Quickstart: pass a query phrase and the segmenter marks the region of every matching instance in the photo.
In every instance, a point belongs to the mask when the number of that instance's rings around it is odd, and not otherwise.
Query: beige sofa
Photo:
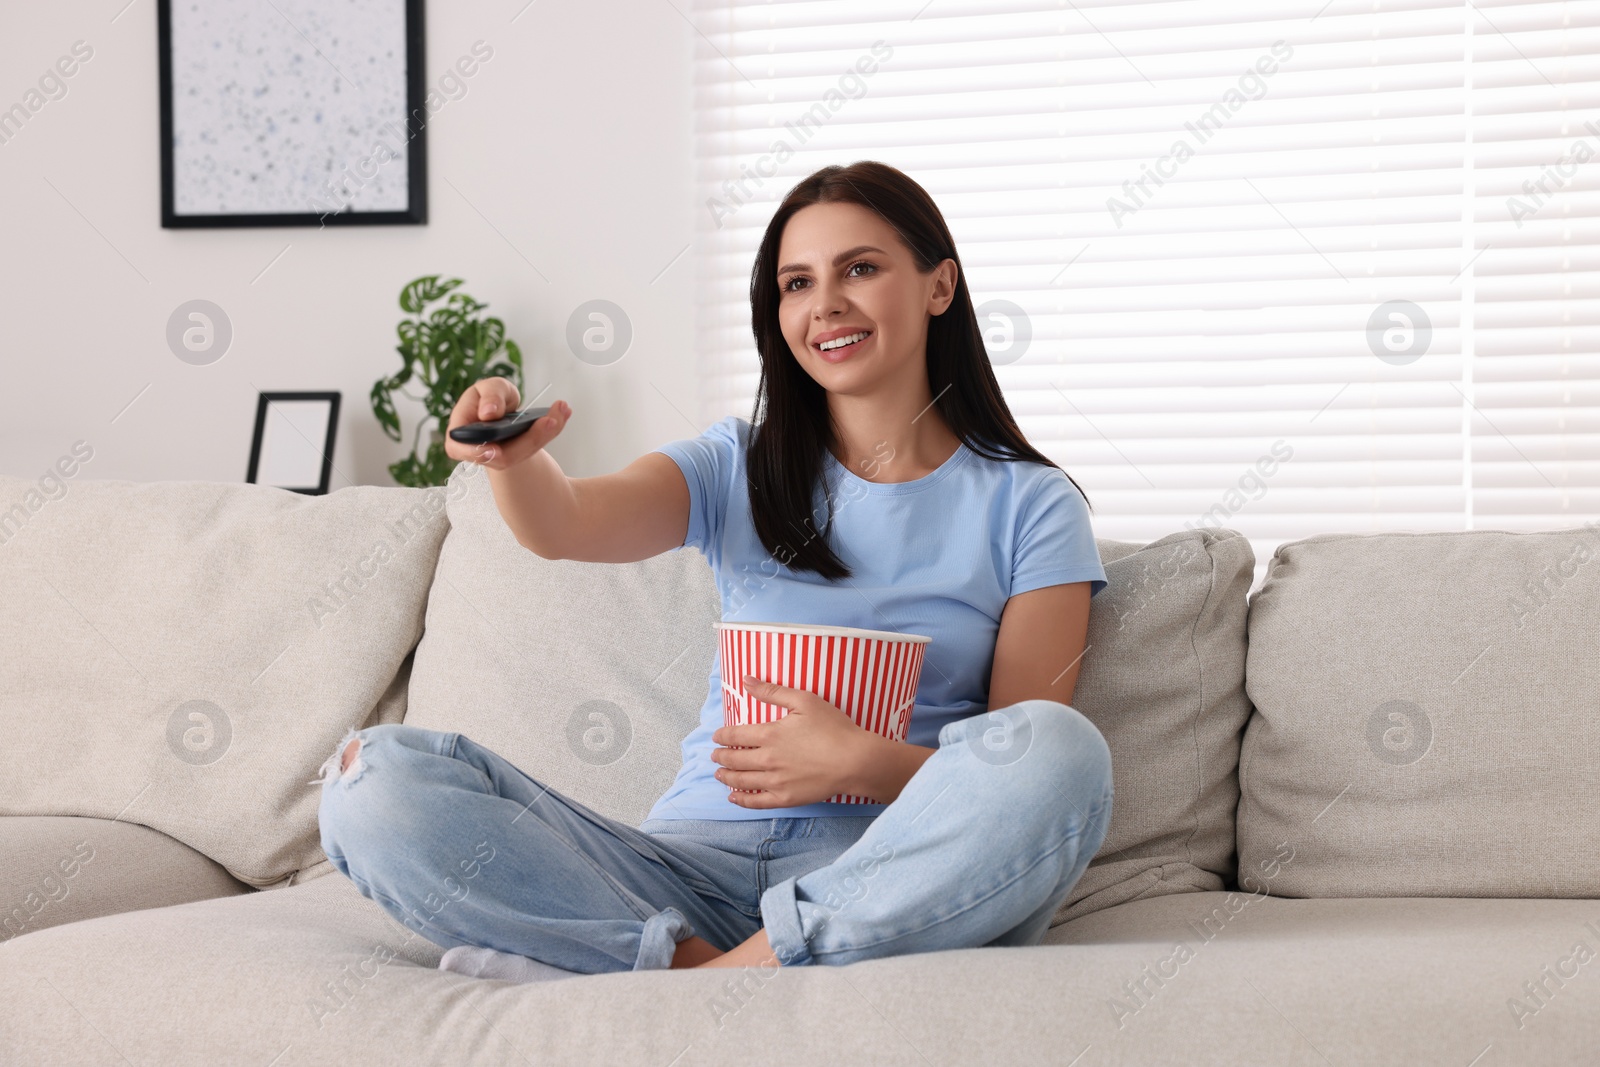
[[[637,822],[672,779],[714,663],[715,584],[701,555],[683,548],[628,567],[545,561],[519,548],[499,519],[482,472],[466,464],[441,489],[349,488],[316,499],[247,484],[0,479],[0,1064],[31,1064],[811,1064],[1561,1064],[1600,1063],[1600,730],[1600,562],[1600,529],[1320,536],[1282,546],[1253,599],[1249,543],[1232,530],[1188,530],[1144,545],[1100,540],[1110,584],[1096,600],[1075,705],[1099,725],[1113,751],[1116,798],[1109,837],[1039,947],[955,950],[830,968],[617,973],[522,986],[440,972],[435,947],[362,897],[319,851],[316,772],[348,727],[396,721],[465,733],[596,811]]]

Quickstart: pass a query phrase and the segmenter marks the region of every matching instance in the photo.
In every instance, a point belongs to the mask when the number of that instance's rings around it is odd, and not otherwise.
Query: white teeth
[[[818,347],[823,351],[827,351],[847,345],[868,337],[868,332],[857,332],[857,333],[820,343]]]

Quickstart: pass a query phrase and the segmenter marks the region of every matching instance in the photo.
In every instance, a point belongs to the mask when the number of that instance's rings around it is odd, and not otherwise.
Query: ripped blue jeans
[[[1113,798],[1109,751],[1098,729],[1075,709],[1055,701],[1029,700],[944,725],[937,746],[895,800],[876,816],[715,820],[649,819],[636,829],[561,795],[463,734],[389,723],[349,732],[321,770],[320,844],[335,867],[389,914],[437,945],[483,945],[582,973],[670,968],[678,941],[696,935],[725,952],[764,928],[780,965],[843,964],[877,957],[963,947],[1038,945],[1055,912],[1105,840]],[[353,737],[361,743],[343,772],[341,757]]]

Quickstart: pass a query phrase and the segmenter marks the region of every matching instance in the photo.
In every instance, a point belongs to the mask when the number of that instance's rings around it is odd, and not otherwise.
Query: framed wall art
[[[383,224],[423,224],[427,221],[424,80],[423,0],[212,0],[203,4],[158,0],[162,203],[163,228]]]

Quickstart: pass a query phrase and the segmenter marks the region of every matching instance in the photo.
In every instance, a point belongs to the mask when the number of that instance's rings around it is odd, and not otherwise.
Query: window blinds
[[[1236,528],[1252,540],[1260,580],[1278,543],[1323,532],[1577,527],[1600,511],[1600,158],[1600,36],[1600,2],[1400,0],[1383,4],[1075,0],[695,2],[685,10],[696,30],[697,329],[701,422],[749,412],[758,380],[746,288],[756,245],[778,199],[817,167],[871,157],[904,170],[931,192],[955,236],[1000,383],[1026,436],[1086,488],[1097,536],[1139,542],[1200,525]]]

